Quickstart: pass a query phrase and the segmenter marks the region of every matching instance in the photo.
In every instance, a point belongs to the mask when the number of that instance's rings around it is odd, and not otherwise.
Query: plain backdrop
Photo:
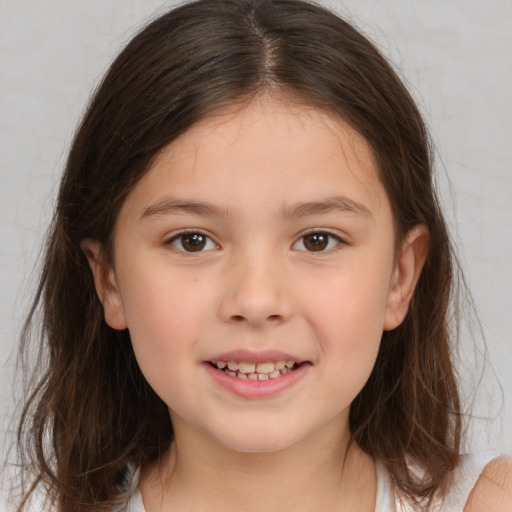
[[[491,448],[512,453],[512,34],[512,0],[348,0],[343,2],[322,1],[346,16],[375,41],[396,66],[425,115],[437,148],[437,170],[442,198],[486,338],[488,362],[476,398],[470,438],[471,449]],[[13,398],[12,386],[17,338],[35,283],[34,273],[44,234],[50,219],[59,178],[74,129],[93,88],[125,41],[150,18],[176,3],[155,0],[0,0],[0,436],[1,460],[5,459],[13,428],[12,417],[19,398]],[[466,327],[462,350],[470,359],[475,353],[481,365],[485,348],[479,334]],[[469,402],[481,374],[468,371],[471,362],[460,370]]]

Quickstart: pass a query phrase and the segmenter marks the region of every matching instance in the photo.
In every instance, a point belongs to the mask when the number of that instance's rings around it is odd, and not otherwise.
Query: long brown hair
[[[39,379],[32,385],[19,426],[18,439],[22,463],[32,477],[24,498],[40,483],[60,511],[111,510],[125,499],[118,487],[129,469],[158,458],[174,439],[167,407],[148,385],[137,366],[128,331],[115,331],[105,323],[90,271],[79,243],[86,238],[98,239],[110,254],[114,224],[124,199],[163,147],[217,109],[271,90],[340,117],[366,138],[374,153],[380,177],[393,208],[398,244],[415,225],[424,224],[429,229],[429,254],[408,314],[400,327],[384,333],[375,367],[368,382],[351,405],[350,423],[353,439],[365,452],[385,463],[398,490],[412,500],[430,499],[445,486],[458,460],[461,433],[460,406],[451,353],[450,299],[454,286],[454,260],[449,238],[433,185],[431,153],[426,127],[409,93],[377,48],[348,23],[322,7],[300,0],[199,0],[181,6],[155,20],[133,38],[112,65],[96,91],[76,132],[60,187],[56,210],[47,240],[45,258],[37,294],[23,333],[22,352],[27,354],[34,337],[39,344]],[[409,470],[411,460],[425,469],[425,477],[419,481]]]

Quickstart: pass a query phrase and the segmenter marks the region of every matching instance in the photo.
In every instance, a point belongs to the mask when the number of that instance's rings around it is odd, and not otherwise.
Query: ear
[[[401,324],[406,315],[428,253],[428,243],[429,239],[427,227],[423,225],[418,225],[411,230],[406,236],[397,259],[391,282],[390,287],[384,325],[384,330],[392,330]]]
[[[105,320],[110,327],[119,330],[125,329],[127,325],[124,311],[124,307],[121,298],[113,266],[105,261],[101,245],[99,241],[92,239],[85,239],[81,241],[80,247],[86,256],[92,272],[95,284],[96,291],[104,309]]]

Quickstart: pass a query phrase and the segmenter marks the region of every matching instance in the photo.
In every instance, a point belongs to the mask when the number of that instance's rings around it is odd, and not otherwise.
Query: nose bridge
[[[272,323],[280,323],[288,319],[292,313],[292,303],[289,289],[285,286],[286,278],[286,266],[282,256],[277,251],[259,244],[259,248],[254,247],[241,250],[234,253],[226,269],[227,273],[223,296],[221,300],[220,313],[224,321],[235,322],[244,322],[256,326]]]

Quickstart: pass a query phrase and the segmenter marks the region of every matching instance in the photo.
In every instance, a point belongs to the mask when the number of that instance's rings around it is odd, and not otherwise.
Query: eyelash
[[[177,251],[190,254],[205,252],[206,251],[219,248],[219,245],[213,241],[211,237],[200,231],[194,230],[196,231],[186,231],[180,232],[174,235],[163,243],[166,245],[174,247]],[[337,249],[341,245],[346,243],[342,238],[327,231],[323,230],[312,230],[301,235],[297,241],[293,243],[292,248],[297,249],[296,245],[302,242],[304,249],[298,249],[299,250],[305,252],[313,252],[326,253]],[[316,250],[308,250],[304,243],[306,237],[313,235],[321,237],[325,236],[327,240],[327,244],[326,247]],[[205,245],[197,251],[187,250],[184,245],[184,237],[188,236],[193,235],[203,238]],[[204,247],[208,245],[208,241],[215,246],[206,249]],[[336,245],[330,247],[328,246],[332,245],[332,241],[334,241]],[[181,248],[176,245],[175,244],[181,245]]]
[[[315,229],[302,234],[298,240],[292,245],[292,248],[301,242],[303,246],[305,241],[306,237],[314,235],[319,236],[325,236],[327,239],[327,247],[317,251],[305,249],[301,249],[306,252],[314,252],[327,253],[338,249],[340,245],[347,244],[341,237],[330,232],[325,230]],[[332,241],[336,242],[334,246],[329,247]]]
[[[197,251],[190,251],[185,248],[183,244],[184,240],[184,237],[194,235],[201,237],[206,240],[205,244],[208,244],[208,240],[212,245],[213,243],[215,249],[219,247],[218,244],[213,241],[211,237],[200,231],[196,230],[189,231],[183,231],[178,233],[174,235],[169,239],[164,242],[164,245],[168,245],[174,247],[177,251],[192,254],[197,253],[204,252],[204,247]],[[180,243],[181,248],[177,247],[174,243]],[[211,248],[205,250],[211,250]]]

